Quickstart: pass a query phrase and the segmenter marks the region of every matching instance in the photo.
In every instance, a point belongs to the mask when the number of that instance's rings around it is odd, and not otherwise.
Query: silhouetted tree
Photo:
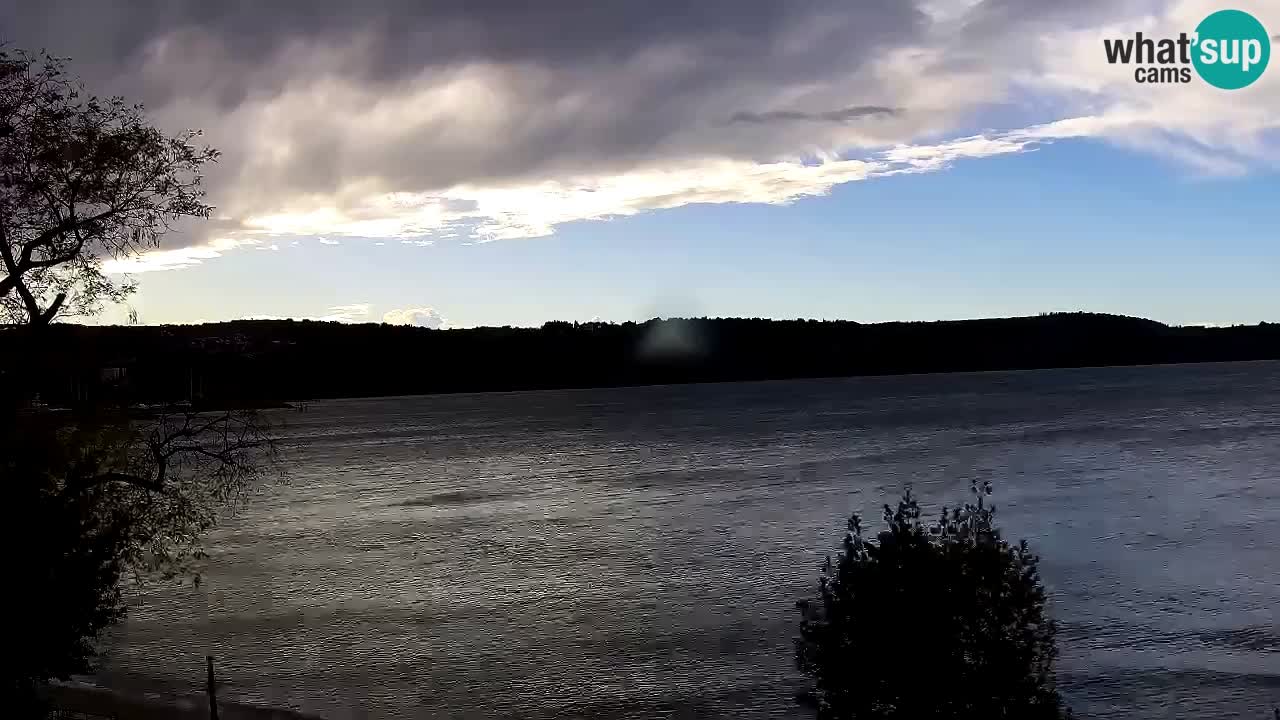
[[[126,104],[122,98],[103,99],[85,94],[82,84],[66,73],[62,60],[48,55],[0,51],[0,270],[0,321],[47,325],[61,312],[92,315],[104,301],[122,301],[133,289],[132,283],[116,283],[102,272],[103,258],[126,257],[155,247],[172,222],[184,217],[207,218],[212,208],[202,202],[201,168],[218,157],[217,150],[192,144],[198,130],[171,137],[148,124],[140,106]]]
[[[985,502],[991,488],[974,485],[975,501],[943,513],[935,523],[922,522],[919,505],[909,490],[895,508],[884,505],[885,529],[874,539],[864,538],[860,517],[852,515],[839,557],[825,564],[816,600],[799,603],[803,617],[796,655],[798,668],[814,683],[802,700],[815,706],[822,720],[918,719],[989,720],[996,718],[1059,718],[1062,706],[1054,683],[1055,625],[1045,612],[1046,595],[1037,571],[1037,559],[1024,543],[1008,544],[993,523],[994,508]]]
[[[122,616],[121,585],[126,577],[170,576],[192,570],[191,561],[201,557],[200,537],[214,525],[220,510],[281,467],[270,423],[254,410],[201,412],[170,406],[144,416],[130,410],[128,395],[95,396],[92,403],[66,414],[24,408],[46,378],[66,388],[71,366],[96,378],[101,366],[78,367],[75,351],[59,346],[50,323],[61,314],[94,314],[105,302],[125,299],[134,286],[115,283],[102,272],[103,258],[131,256],[156,246],[172,222],[184,217],[207,218],[211,208],[202,202],[201,167],[217,158],[216,150],[194,147],[195,131],[171,138],[148,124],[139,106],[88,96],[56,57],[0,52],[0,321],[22,326],[5,329],[3,388],[8,397],[0,415],[0,485],[5,491],[3,535],[11,593],[11,629],[4,644],[0,702],[8,711],[35,712],[38,689],[49,680],[89,670],[99,632]]]

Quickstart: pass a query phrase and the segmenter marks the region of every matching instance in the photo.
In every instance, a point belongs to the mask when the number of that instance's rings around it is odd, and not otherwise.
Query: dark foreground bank
[[[101,718],[136,720],[208,720],[211,711],[204,696],[132,696],[97,687],[73,683],[54,685],[48,689],[48,696],[57,713],[62,717],[86,718],[90,720]],[[237,703],[218,702],[218,717],[222,720],[319,720],[315,717],[280,708],[267,708]]]

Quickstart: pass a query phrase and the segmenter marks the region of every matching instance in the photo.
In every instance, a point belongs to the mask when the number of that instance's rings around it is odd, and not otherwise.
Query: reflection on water
[[[133,600],[130,620],[116,632],[100,682],[124,688],[198,692],[205,653],[218,655],[226,696],[240,701],[283,705],[329,717],[735,717],[804,717],[792,700],[798,680],[791,663],[795,600],[811,592],[823,554],[834,548],[849,510],[870,514],[908,481],[934,506],[962,498],[971,478],[994,480],[1003,524],[1012,536],[1030,538],[1041,553],[1059,619],[1063,688],[1080,716],[1105,718],[1265,717],[1280,691],[1280,363],[1001,373],[337,401],[313,404],[309,413],[282,416],[297,470],[289,486],[270,488],[216,534],[203,584],[152,589]]]

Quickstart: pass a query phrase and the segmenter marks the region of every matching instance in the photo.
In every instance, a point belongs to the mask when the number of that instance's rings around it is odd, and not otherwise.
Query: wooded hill
[[[1084,313],[1064,313],[1028,317],[955,321],[865,324],[855,322],[719,318],[673,319],[621,324],[549,322],[539,328],[494,327],[442,330],[375,324],[346,324],[305,321],[242,321],[184,326],[50,326],[36,343],[27,328],[0,329],[0,368],[8,388],[37,389],[43,403],[69,405],[124,394],[132,402],[190,400],[212,404],[258,404],[314,398],[887,374],[1271,359],[1280,359],[1280,324],[1223,328],[1173,327],[1140,318]]]

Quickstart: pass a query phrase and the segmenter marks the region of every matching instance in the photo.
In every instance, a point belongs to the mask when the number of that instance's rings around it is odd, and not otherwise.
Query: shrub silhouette
[[[1046,614],[1046,595],[1037,570],[1038,560],[1025,543],[1008,544],[993,523],[994,509],[986,500],[991,485],[973,486],[974,501],[943,513],[935,523],[922,522],[919,504],[908,489],[896,508],[884,505],[885,528],[874,540],[864,538],[860,517],[852,515],[839,557],[825,562],[817,599],[798,603],[803,615],[796,656],[798,668],[812,681],[812,688],[799,699],[816,707],[820,719],[863,720],[878,718],[1028,719],[1061,717],[1061,701],[1054,684],[1055,624]]]

